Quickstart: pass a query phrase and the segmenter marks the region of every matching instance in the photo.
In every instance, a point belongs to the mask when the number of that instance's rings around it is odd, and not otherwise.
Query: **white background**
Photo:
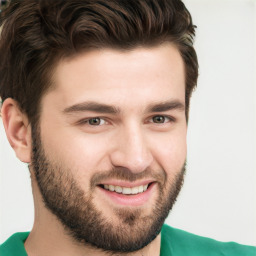
[[[185,2],[192,15],[194,23],[198,26],[196,44],[200,66],[200,74],[198,87],[192,98],[189,126],[188,141],[188,160],[187,175],[184,187],[174,208],[167,220],[168,224],[197,234],[224,241],[235,241],[240,243],[256,245],[256,143],[256,49],[256,0],[186,0]],[[26,165],[19,162],[16,158],[6,139],[2,123],[0,121],[0,244],[16,231],[26,231],[31,229],[33,221],[33,205],[29,175]]]

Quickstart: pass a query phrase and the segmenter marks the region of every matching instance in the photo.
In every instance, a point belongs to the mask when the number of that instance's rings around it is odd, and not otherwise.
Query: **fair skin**
[[[150,48],[142,47],[127,51],[122,51],[110,49],[96,50],[84,53],[70,59],[61,60],[55,71],[53,81],[56,87],[43,96],[40,120],[41,139],[48,158],[54,161],[60,161],[74,171],[72,175],[84,191],[88,193],[91,176],[102,170],[110,170],[113,166],[127,168],[132,172],[138,174],[149,168],[153,170],[164,170],[170,187],[173,180],[184,164],[186,157],[186,136],[187,128],[185,116],[185,77],[183,61],[177,49],[168,43]],[[25,243],[25,247],[29,256],[54,255],[110,255],[91,247],[87,247],[76,242],[66,233],[62,224],[44,205],[33,172],[31,172],[32,183],[35,206],[35,219],[32,231]],[[121,209],[138,210],[144,215],[153,214],[153,206],[159,195],[157,181],[152,177],[131,182],[113,179],[102,180],[101,184],[132,188],[152,183],[151,188],[144,192],[136,195],[124,196],[114,192],[110,192],[97,186],[93,193],[93,203],[97,210],[104,212],[105,219],[110,219],[114,227],[118,225],[118,219],[113,209]],[[15,101],[8,98],[4,103],[2,109],[3,120],[9,142],[20,160],[27,163],[31,163],[31,128],[25,115],[19,110]],[[159,234],[149,245],[138,251],[126,255],[159,255],[161,238]]]

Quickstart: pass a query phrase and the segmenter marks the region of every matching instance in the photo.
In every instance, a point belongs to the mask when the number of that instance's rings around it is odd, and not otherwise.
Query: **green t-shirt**
[[[177,229],[164,225],[161,232],[161,251],[160,256],[256,256],[256,247],[242,245],[232,242],[224,243],[226,242],[221,242],[208,238],[202,237]],[[27,256],[27,254],[24,247],[24,243],[30,232],[25,232],[23,233],[17,233],[12,236],[4,243],[0,247],[0,256]]]

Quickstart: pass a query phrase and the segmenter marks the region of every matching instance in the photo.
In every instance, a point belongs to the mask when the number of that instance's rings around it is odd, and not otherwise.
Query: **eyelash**
[[[161,117],[162,119],[162,116],[165,120],[162,124],[161,122],[159,123],[155,122],[155,125],[156,124],[160,124],[158,125],[164,124],[170,122],[175,122],[176,120],[174,117],[166,115],[154,115],[154,116],[150,118],[152,120],[157,117]],[[150,122],[153,123],[154,123],[154,122]]]
[[[104,122],[108,122],[104,119],[106,118],[96,117],[91,117],[93,118],[84,119],[78,122],[78,124],[83,125],[88,124],[90,126],[100,126],[103,124],[97,125],[93,125],[89,123],[90,121],[91,120],[96,119],[100,119],[101,121],[104,120]]]
[[[162,125],[167,123],[170,122],[174,122],[177,120],[174,117],[166,115],[155,115],[151,117],[150,116],[149,123],[154,123],[158,125]],[[91,121],[89,120],[98,119],[101,121],[103,120],[106,124],[108,122],[105,118],[101,117],[94,117],[86,119],[85,119],[78,122],[79,125],[84,125],[86,124],[90,126],[101,126],[105,124],[94,125],[89,123]],[[165,120],[163,123],[159,122],[161,123],[153,122],[154,117],[155,118],[158,118],[156,117],[161,117],[162,119],[162,116]]]

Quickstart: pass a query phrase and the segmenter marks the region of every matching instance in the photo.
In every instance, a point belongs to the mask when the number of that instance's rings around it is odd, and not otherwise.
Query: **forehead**
[[[184,64],[179,52],[173,44],[167,43],[162,45],[150,48],[140,47],[130,50],[123,51],[112,49],[103,49],[86,52],[69,59],[60,60],[53,75],[53,81],[56,87],[46,96],[57,102],[66,106],[87,100],[92,101],[99,101],[103,103],[129,104],[138,102],[147,104],[148,101],[157,101],[161,100],[166,101],[172,98],[177,98],[182,101],[185,100],[185,77]]]

